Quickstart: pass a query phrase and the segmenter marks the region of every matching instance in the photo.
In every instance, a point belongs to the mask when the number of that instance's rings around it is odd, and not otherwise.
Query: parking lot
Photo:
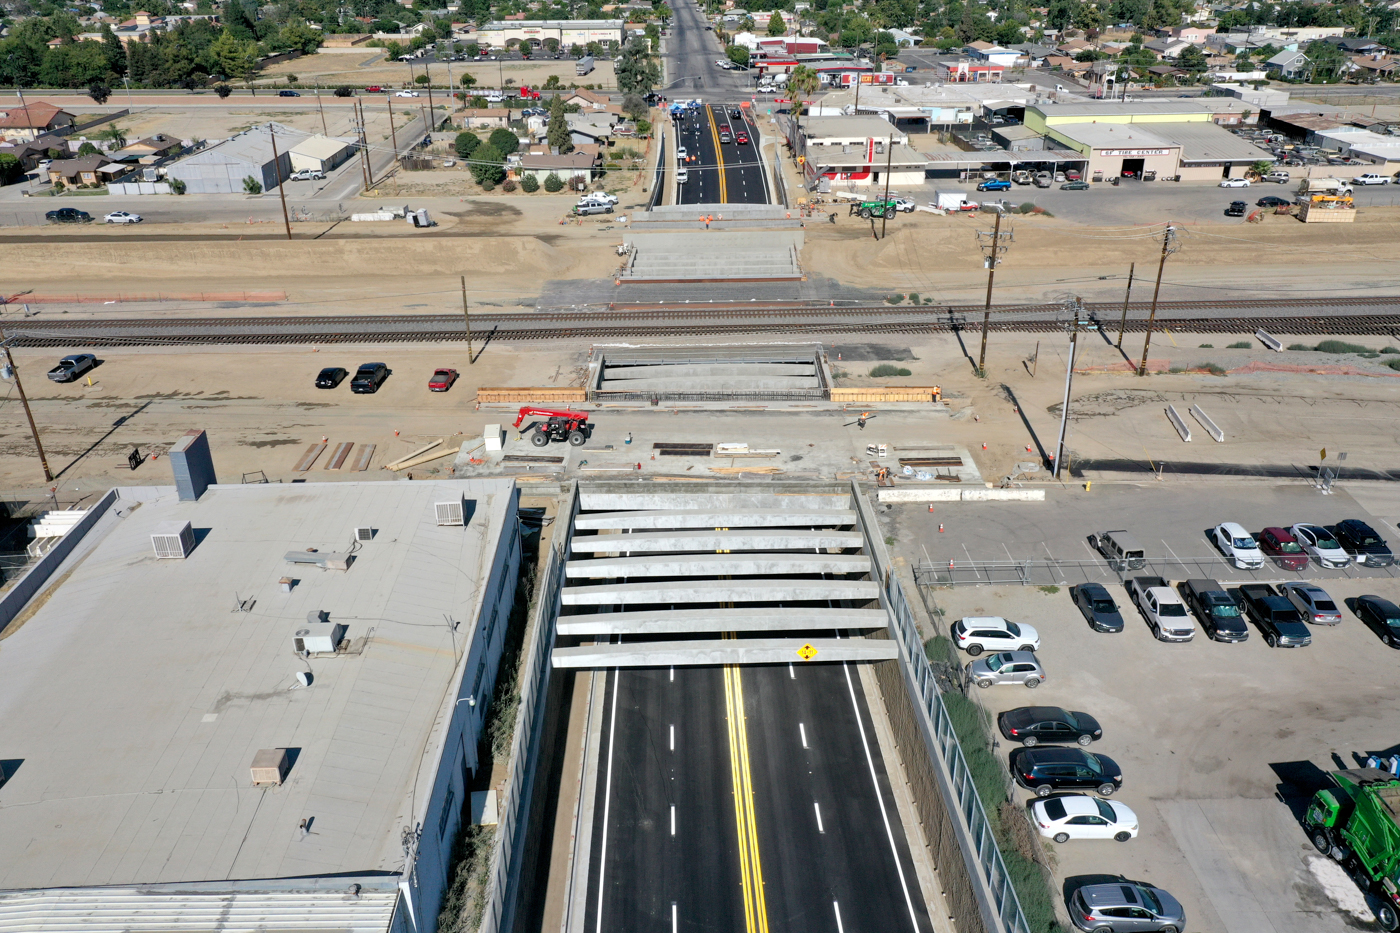
[[[1232,933],[1321,933],[1376,928],[1364,896],[1339,868],[1315,851],[1297,822],[1313,792],[1327,783],[1326,772],[1360,765],[1367,755],[1398,751],[1393,709],[1400,696],[1400,657],[1345,608],[1340,626],[1312,626],[1313,645],[1298,649],[1270,649],[1254,624],[1244,644],[1214,643],[1199,633],[1191,643],[1158,643],[1120,585],[1109,583],[1127,624],[1121,635],[1092,632],[1065,588],[1022,586],[946,586],[927,591],[944,613],[941,630],[962,616],[996,615],[1038,627],[1047,682],[1034,692],[1010,685],[969,691],[991,716],[1022,705],[1049,705],[1087,712],[1100,720],[1105,736],[1089,749],[1117,761],[1125,778],[1117,798],[1136,811],[1142,832],[1134,841],[1045,841],[1059,894],[1110,875],[1150,882],[1171,891],[1186,907],[1187,930]],[[964,552],[968,555],[1070,553],[1090,531],[1126,527],[1139,536],[1150,552],[1204,560],[1212,556],[1202,530],[1231,518],[1256,531],[1264,525],[1360,517],[1394,543],[1399,494],[1375,487],[1323,496],[1308,486],[1229,486],[1122,487],[1080,495],[1053,494],[1049,503],[959,505],[931,516],[909,505],[884,514],[910,563]],[[1400,582],[1384,570],[1284,572],[1271,565],[1259,572],[1229,571],[1222,565],[1212,575],[1229,587],[1248,580],[1309,579],[1321,584],[1338,602],[1367,593],[1400,600]],[[1002,762],[1013,747],[999,737],[995,753]],[[1029,801],[1032,793],[1017,788],[1012,797]]]

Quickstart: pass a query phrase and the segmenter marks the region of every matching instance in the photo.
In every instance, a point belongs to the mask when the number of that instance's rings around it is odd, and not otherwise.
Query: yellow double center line
[[[743,894],[746,933],[769,933],[754,806],[754,799],[748,750],[744,698],[740,668],[727,664],[724,669],[729,745]],[[726,640],[736,638],[735,633],[725,633]]]
[[[727,189],[723,156],[717,125],[712,107],[707,104],[706,109],[710,124],[715,148],[720,192],[720,203],[727,203]]]

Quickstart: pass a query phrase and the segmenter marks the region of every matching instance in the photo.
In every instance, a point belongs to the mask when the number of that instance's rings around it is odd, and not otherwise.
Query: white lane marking
[[[673,901],[671,907],[672,933],[678,933],[677,903]]]
[[[671,836],[675,836],[676,832],[676,808],[673,803],[670,807],[670,832]]]
[[[833,906],[835,913],[838,933],[844,933],[844,929],[839,906],[839,902],[833,900]]]
[[[790,679],[795,679],[795,674],[793,665],[790,661],[789,666]]]
[[[675,745],[674,726],[672,723],[669,727],[669,750],[674,752]]]
[[[913,929],[918,932],[918,922],[892,830],[886,807],[880,787],[863,721],[861,717],[848,662],[843,662],[849,692],[853,705],[870,773],[894,859]]]
[[[670,666],[670,681],[674,683],[674,666]]]
[[[824,828],[819,803],[814,801],[814,807],[819,833],[824,833]]]
[[[607,832],[610,807],[611,777],[613,768],[618,684],[620,677],[620,669],[614,667],[614,688],[613,692],[608,754],[608,764],[605,789],[605,804],[603,818],[604,822],[600,853],[597,921],[595,927],[597,931],[603,930],[602,920],[605,888],[604,883],[608,836]]]
[[[802,747],[805,749],[809,748],[805,731],[805,724],[799,722],[799,728],[801,737]]]

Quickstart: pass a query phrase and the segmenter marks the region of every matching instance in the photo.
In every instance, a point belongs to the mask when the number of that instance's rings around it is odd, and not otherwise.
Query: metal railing
[[[1378,567],[1350,565],[1344,568],[1323,568],[1312,562],[1302,571],[1287,570],[1267,560],[1263,567],[1253,570],[1239,569],[1225,557],[1184,557],[1174,556],[1148,558],[1142,568],[1120,571],[1101,559],[1077,560],[1036,559],[993,561],[951,559],[946,562],[923,560],[913,570],[917,586],[981,585],[1070,586],[1088,582],[1115,584],[1134,576],[1156,576],[1171,581],[1205,578],[1227,584],[1344,578],[1395,577],[1400,571],[1400,566]]]
[[[540,730],[544,720],[556,621],[560,605],[564,570],[568,557],[568,533],[578,501],[576,486],[570,493],[555,525],[562,530],[558,542],[550,548],[543,570],[543,578],[531,625],[528,653],[522,668],[519,706],[508,765],[507,780],[502,792],[480,933],[496,933],[511,929],[520,887],[525,835],[529,824],[528,804],[538,768]]]

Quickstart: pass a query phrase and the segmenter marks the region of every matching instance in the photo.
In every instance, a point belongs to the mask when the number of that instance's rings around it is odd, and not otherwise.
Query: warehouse
[[[1240,178],[1256,163],[1262,161],[1272,164],[1276,159],[1271,152],[1260,148],[1214,123],[1190,122],[1192,123],[1153,124],[1152,134],[1180,147],[1180,163],[1178,173],[1183,181],[1217,181],[1227,178]]]
[[[317,170],[328,173],[349,159],[353,151],[351,140],[331,137],[318,134],[307,138],[296,144],[290,149],[290,163],[293,171],[310,170]]]
[[[625,24],[623,20],[536,21],[522,20],[518,21],[500,21],[487,23],[469,37],[478,44],[500,49],[512,42],[528,44],[532,48],[542,48],[548,39],[555,39],[563,50],[577,45],[581,48],[593,42],[604,44],[609,42],[620,43],[624,40]]]
[[[1109,123],[1065,123],[1049,127],[1044,134],[1050,145],[1078,152],[1088,160],[1087,171],[1091,176],[1141,178],[1150,172],[1153,178],[1169,178],[1178,174],[1181,146],[1139,126]]]
[[[446,884],[450,853],[470,802],[479,744],[522,561],[515,487],[510,479],[207,485],[214,472],[204,432],[189,432],[169,454],[178,485],[112,489],[0,603],[0,705],[6,724],[0,751],[0,838],[24,843],[0,847],[0,929],[47,933],[87,930],[335,930],[344,933],[433,933]]]
[[[274,124],[263,124],[193,154],[169,166],[167,175],[184,182],[188,194],[245,194],[245,179],[251,177],[265,191],[272,191],[292,172],[290,150],[305,134]],[[273,156],[274,132],[281,138],[276,141],[277,158]]]

